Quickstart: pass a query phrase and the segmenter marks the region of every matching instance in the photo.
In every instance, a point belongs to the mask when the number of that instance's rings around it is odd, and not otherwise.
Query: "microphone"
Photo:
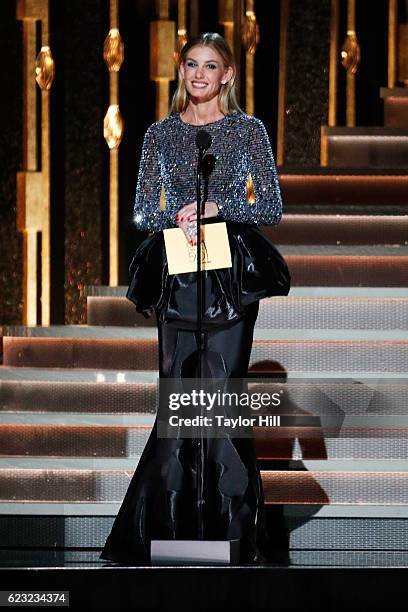
[[[212,163],[210,158],[214,158],[215,163],[215,159],[213,155],[207,155],[203,158],[203,152],[210,147],[212,142],[212,138],[210,134],[204,130],[199,130],[196,135],[195,142],[199,150],[197,168],[198,166],[198,174],[203,172],[205,179],[208,179],[209,174],[212,170]],[[201,204],[200,209],[202,215],[204,212],[205,201],[207,196],[206,192],[208,187],[207,182],[205,180],[204,191],[204,197]]]
[[[208,178],[215,166],[215,157],[213,154],[209,153],[210,154],[207,154],[203,157],[201,167],[202,165],[202,172],[206,179],[207,178]]]
[[[208,178],[214,167],[215,163],[215,156],[212,154],[208,154],[203,157],[203,152],[210,147],[212,142],[212,138],[210,134],[204,130],[200,130],[196,135],[196,140],[195,138],[196,145],[199,149],[199,168],[206,178]]]
[[[203,202],[205,203],[208,198],[208,188],[209,178],[215,166],[215,157],[212,153],[208,153],[204,155],[201,164],[201,169],[204,179],[204,185]],[[204,203],[202,208],[204,209]]]
[[[199,130],[196,135],[196,140],[195,138],[196,145],[200,150],[201,151],[206,150],[210,147],[212,142],[212,138],[209,133],[204,130]]]

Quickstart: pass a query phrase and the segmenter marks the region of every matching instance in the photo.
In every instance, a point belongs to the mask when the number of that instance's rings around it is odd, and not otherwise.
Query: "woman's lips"
[[[192,84],[194,88],[202,89],[206,87],[208,83],[198,82],[193,81]]]

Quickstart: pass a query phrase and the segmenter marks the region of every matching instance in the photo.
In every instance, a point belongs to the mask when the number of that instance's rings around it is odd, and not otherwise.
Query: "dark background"
[[[109,28],[108,2],[104,0],[50,0],[50,45],[56,64],[56,76],[51,92],[52,288],[52,323],[86,323],[85,285],[108,283],[107,239],[108,224],[109,151],[103,136],[103,118],[109,103],[109,77],[102,56],[103,43]],[[285,166],[277,168],[280,174],[286,171],[304,173],[320,164],[320,124],[327,124],[330,0],[290,0],[287,95],[285,122]],[[15,19],[15,0],[1,0],[0,51],[3,62],[3,89],[0,99],[2,121],[0,139],[0,277],[1,286],[0,319],[1,324],[17,324],[22,322],[22,239],[16,229],[16,172],[22,169],[22,24]],[[155,121],[155,83],[149,80],[149,22],[153,20],[155,3],[147,0],[121,0],[119,22],[121,34],[125,44],[125,61],[121,68],[119,102],[125,125],[124,137],[120,147],[120,285],[128,282],[127,269],[132,254],[144,235],[131,226],[134,194],[143,135],[149,125]],[[357,34],[363,52],[357,80],[357,125],[383,125],[383,107],[378,88],[387,85],[387,0],[357,3]],[[255,76],[256,84],[255,113],[265,124],[276,156],[280,4],[279,0],[257,0],[255,9],[260,29],[260,41],[256,53]],[[200,5],[199,31],[216,31],[223,35],[223,29],[218,23],[217,0],[201,0]],[[339,64],[338,125],[345,125],[345,71]],[[341,0],[340,46],[345,36],[346,0]],[[170,19],[176,19],[177,2],[172,1]],[[240,105],[245,111],[245,101],[241,96]],[[171,95],[177,85],[174,81],[171,85]]]

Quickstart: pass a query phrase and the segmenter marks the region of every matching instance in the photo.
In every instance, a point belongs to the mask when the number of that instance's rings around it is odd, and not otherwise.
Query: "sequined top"
[[[205,152],[215,155],[215,165],[209,177],[207,201],[214,201],[218,207],[220,220],[227,220],[258,225],[278,224],[282,215],[282,199],[272,150],[265,126],[259,118],[243,113],[230,114],[214,122],[202,125],[186,124],[177,113],[151,124],[145,133],[140,162],[133,216],[135,226],[140,230],[157,231],[178,226],[174,216],[183,206],[196,200],[196,166],[198,158],[198,149],[195,143],[197,131],[203,129],[212,136],[212,144]],[[246,201],[246,186],[249,173],[252,178],[256,201],[251,203]],[[163,185],[165,189],[166,206],[164,211],[160,209],[160,198]]]

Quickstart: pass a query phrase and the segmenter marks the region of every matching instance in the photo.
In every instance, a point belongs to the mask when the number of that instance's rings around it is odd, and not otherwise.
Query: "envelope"
[[[230,246],[225,222],[217,222],[215,223],[205,223],[201,225],[202,236],[201,249],[201,270],[207,270],[232,267]],[[168,267],[169,274],[174,274],[197,271],[197,245],[190,246],[182,229],[178,227],[163,230]]]

